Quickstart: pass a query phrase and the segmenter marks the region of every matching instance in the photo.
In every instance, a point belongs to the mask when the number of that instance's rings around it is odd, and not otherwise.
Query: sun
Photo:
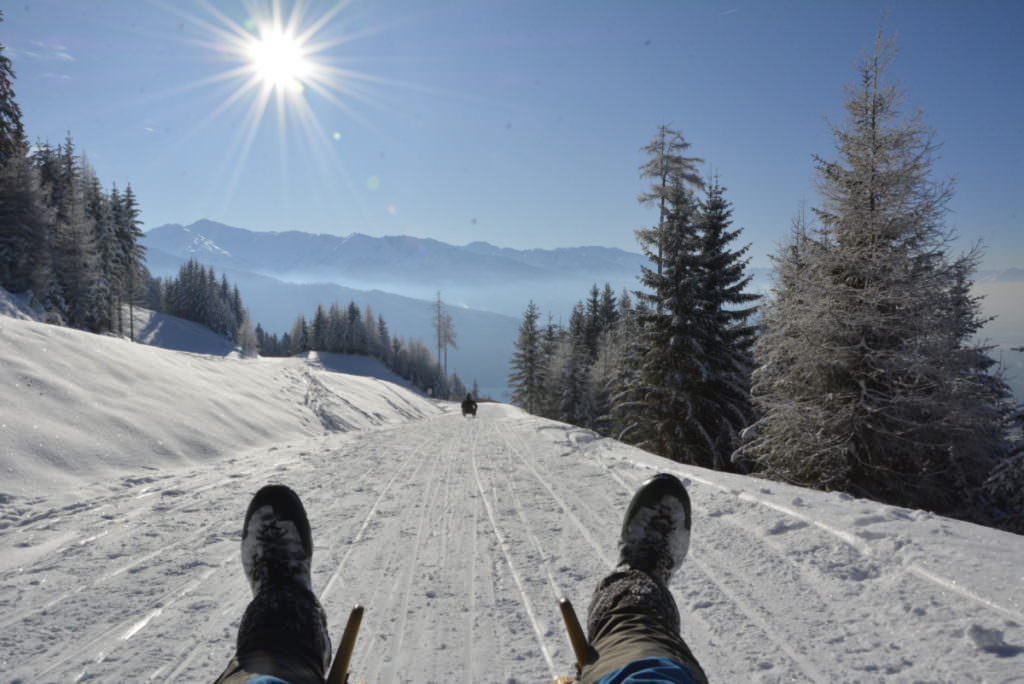
[[[260,29],[258,36],[254,36],[246,47],[251,69],[260,82],[266,87],[294,92],[303,90],[305,81],[313,74],[314,65],[307,56],[307,49],[302,40],[279,27],[267,26]]]
[[[217,99],[202,117],[197,118],[186,135],[194,134],[221,116],[242,114],[232,136],[226,140],[222,173],[231,195],[257,137],[275,130],[282,161],[287,159],[293,145],[302,145],[310,160],[319,166],[325,179],[341,169],[352,186],[338,153],[341,136],[337,128],[340,114],[345,122],[373,128],[374,122],[359,111],[366,105],[387,110],[388,106],[378,92],[387,87],[423,88],[420,84],[411,84],[381,77],[355,68],[368,60],[352,53],[354,42],[374,36],[387,27],[372,23],[357,27],[358,19],[346,13],[353,0],[235,0],[229,3],[218,0],[192,0],[199,10],[182,8],[186,3],[167,3],[163,6],[197,31],[183,39],[201,48],[209,61],[227,63],[227,67],[170,91],[171,95],[198,88],[215,88]],[[330,128],[323,127],[326,120],[332,121]],[[281,164],[282,174],[288,165]]]

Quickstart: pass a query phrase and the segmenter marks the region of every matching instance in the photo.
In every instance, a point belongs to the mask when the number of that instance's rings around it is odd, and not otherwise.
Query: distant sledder
[[[659,474],[642,484],[633,497],[625,514],[619,538],[619,563],[613,571],[599,582],[590,604],[586,637],[569,602],[563,599],[561,609],[577,661],[577,677],[556,678],[555,683],[610,684],[632,682],[658,682],[664,684],[707,684],[707,677],[679,633],[680,617],[668,583],[688,552],[691,524],[691,505],[683,484],[673,475]],[[239,625],[235,655],[215,684],[343,684],[348,682],[348,669],[363,611],[359,605],[351,613],[332,666],[326,616],[311,587],[312,535],[307,515],[297,494],[284,485],[268,485],[256,493],[247,510],[242,533],[242,562],[254,596]]]
[[[477,403],[473,399],[471,393],[468,393],[461,404],[461,409],[463,417],[470,415],[476,418],[477,410]]]

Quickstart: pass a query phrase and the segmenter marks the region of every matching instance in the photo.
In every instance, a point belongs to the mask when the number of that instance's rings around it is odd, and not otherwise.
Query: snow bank
[[[213,459],[240,448],[335,430],[352,430],[422,418],[439,411],[432,402],[407,392],[395,393],[390,384],[372,377],[343,376],[308,364],[305,359],[245,359],[173,351],[30,321],[21,307],[22,317],[0,316],[0,460],[0,497],[24,497],[69,490],[122,472],[168,468]],[[143,326],[143,336],[151,342],[187,344],[188,322],[153,316],[154,326]],[[193,348],[221,353],[209,335],[198,333]],[[13,298],[5,296],[3,307],[11,311]]]

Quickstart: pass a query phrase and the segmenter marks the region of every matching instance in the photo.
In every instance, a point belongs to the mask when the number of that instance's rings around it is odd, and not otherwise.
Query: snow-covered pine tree
[[[345,351],[346,329],[346,318],[339,303],[335,301],[329,308],[327,317],[326,348],[329,352],[342,353]]]
[[[69,133],[61,150],[58,198],[56,205],[56,243],[61,267],[57,273],[61,283],[66,305],[64,312],[67,325],[87,330],[97,304],[94,289],[98,267],[98,256],[94,229],[86,212],[85,185],[84,180],[89,166],[84,157],[77,155]]]
[[[371,307],[368,303],[363,313],[363,327],[365,336],[367,341],[365,354],[377,358],[382,358],[381,341],[378,335],[377,319]]]
[[[520,324],[511,362],[512,371],[509,376],[508,383],[512,393],[512,403],[523,408],[531,414],[537,414],[540,408],[542,395],[545,383],[543,354],[541,344],[541,332],[537,325],[540,314],[535,304],[531,299]]]
[[[641,204],[657,204],[659,211],[658,232],[652,233],[654,237],[659,235],[670,210],[670,198],[676,185],[695,188],[703,188],[703,181],[697,167],[704,159],[684,156],[684,152],[691,146],[680,132],[662,124],[653,140],[641,149],[649,158],[640,168],[640,177],[653,179],[649,190],[637,197]],[[655,262],[660,268],[662,247],[655,242],[653,251],[656,257]]]
[[[25,156],[26,146],[21,111],[15,97],[13,86],[15,75],[11,59],[4,54],[5,46],[0,43],[0,170],[12,158]],[[0,23],[4,21],[3,12],[0,9]]]
[[[13,77],[0,46],[0,107],[5,111],[0,116],[6,119],[2,124],[5,128],[3,145],[5,149],[0,165],[0,286],[16,293],[31,289],[36,296],[44,296],[49,289],[52,278],[52,265],[49,245],[54,217],[41,184],[39,171],[28,155],[28,144],[21,131],[20,114],[8,81]]]
[[[616,323],[605,328],[598,338],[596,357],[588,370],[588,382],[591,392],[594,418],[591,427],[602,435],[612,435],[612,399],[619,372],[619,366],[624,363],[623,352],[624,341],[623,332]]]
[[[1006,451],[998,384],[989,373],[984,349],[971,344],[970,337],[981,325],[976,307],[965,291],[975,256],[950,257],[944,218],[952,187],[931,179],[935,146],[919,115],[901,116],[902,93],[884,79],[894,54],[892,44],[880,35],[859,69],[859,82],[848,88],[847,123],[833,127],[837,148],[836,160],[817,159],[821,204],[813,211],[821,225],[812,231],[800,225],[776,261],[776,284],[762,322],[764,332],[755,347],[754,397],[761,414],[742,450],[772,477],[826,489],[838,489],[889,502],[964,515],[972,494]]]
[[[50,276],[47,237],[53,218],[40,187],[39,175],[28,156],[29,147],[24,133],[20,108],[15,98],[13,83],[15,76],[11,61],[4,53],[5,47],[0,43],[0,286],[18,293],[32,288],[38,296],[48,289]],[[0,23],[4,20],[0,10]]]
[[[258,355],[260,348],[259,339],[252,326],[248,311],[243,309],[241,315],[241,321],[234,338],[241,349],[244,357],[249,358],[253,358]]]
[[[92,229],[97,257],[93,275],[92,293],[95,300],[90,309],[89,318],[86,322],[86,328],[93,332],[106,332],[112,330],[113,325],[116,282],[114,270],[115,259],[114,252],[116,248],[113,218],[109,198],[103,190],[95,171],[87,164],[83,163],[82,178],[86,218]]]
[[[549,312],[547,322],[540,330],[540,344],[542,363],[542,372],[543,382],[537,415],[554,419],[558,414],[558,405],[561,394],[561,388],[556,386],[558,374],[556,366],[557,362],[556,356],[560,340],[565,333],[561,326],[555,323]]]
[[[129,339],[134,340],[134,326],[133,315],[134,307],[144,295],[143,285],[146,279],[145,256],[145,248],[140,241],[143,236],[141,214],[135,194],[129,183],[117,204],[112,210],[115,220],[115,230],[119,246],[122,281],[122,302],[128,305]]]
[[[646,347],[640,336],[640,321],[648,311],[646,304],[641,301],[634,307],[628,290],[621,295],[619,318],[615,328],[619,345],[618,358],[616,363],[614,376],[609,380],[608,399],[610,403],[608,427],[609,434],[619,440],[635,445],[641,438],[640,425],[643,413],[643,393],[639,377],[640,361],[645,355]]]
[[[1024,403],[1009,401],[1006,408],[1007,420],[1010,433],[1010,448],[1008,454],[995,468],[984,483],[980,502],[989,521],[1001,528],[1024,535]],[[1024,353],[1024,347],[1017,347],[1010,351]]]
[[[553,362],[553,370],[549,381],[552,389],[556,392],[556,419],[582,427],[591,427],[594,417],[593,405],[589,380],[589,350],[586,340],[586,316],[583,303],[578,302],[571,313],[569,328],[560,338],[556,346]]]
[[[310,351],[310,342],[309,327],[304,316],[300,314],[293,323],[291,330],[290,337],[291,343],[290,354],[294,355],[304,353]]]

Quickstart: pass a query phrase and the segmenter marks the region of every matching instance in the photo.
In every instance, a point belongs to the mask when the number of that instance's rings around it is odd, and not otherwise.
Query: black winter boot
[[[285,485],[267,485],[258,491],[249,505],[244,522],[242,544],[242,563],[254,596],[242,619],[237,640],[237,659],[245,671],[273,674],[291,682],[322,681],[331,657],[331,648],[324,611],[313,593],[311,584],[312,536],[306,512],[297,494]]]
[[[620,556],[618,565],[646,572],[667,587],[673,573],[683,562],[689,547],[691,523],[691,504],[685,488],[680,480],[673,475],[661,473],[646,481],[635,493],[625,515],[619,541]]]

